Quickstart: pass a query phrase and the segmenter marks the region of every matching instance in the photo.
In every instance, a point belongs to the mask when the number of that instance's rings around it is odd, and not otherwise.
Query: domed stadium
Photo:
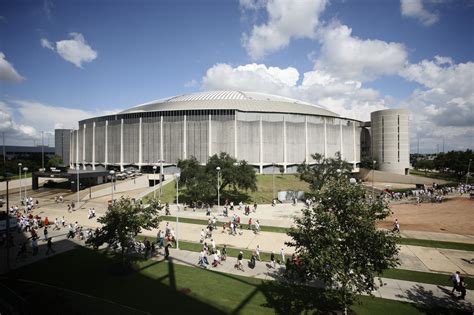
[[[275,167],[283,168],[285,173],[295,173],[297,165],[305,161],[312,164],[311,154],[319,153],[327,157],[334,157],[337,151],[356,168],[361,159],[361,155],[370,151],[370,135],[367,127],[371,124],[352,119],[341,117],[336,113],[317,105],[284,97],[253,92],[231,91],[216,91],[190,94],[162,99],[136,106],[116,114],[87,119],[79,122],[79,129],[71,132],[70,147],[71,167],[79,165],[85,168],[118,168],[122,170],[130,166],[142,169],[163,163],[165,173],[173,171],[178,161],[194,156],[199,162],[205,164],[210,156],[224,151],[239,160],[245,160],[261,173],[269,172]],[[404,131],[406,126],[407,136],[401,141],[408,141],[408,116],[403,115]]]

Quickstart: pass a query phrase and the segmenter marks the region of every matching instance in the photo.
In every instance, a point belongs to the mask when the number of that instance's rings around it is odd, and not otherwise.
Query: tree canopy
[[[199,163],[195,157],[179,161],[178,166],[181,170],[181,174],[180,181],[182,185],[185,185],[187,193],[190,199],[194,201],[211,202],[217,195],[217,178],[218,174],[217,167],[220,167],[220,171],[219,190],[222,191],[228,187],[230,187],[235,190],[238,189],[255,191],[257,189],[256,182],[256,176],[254,168],[243,160],[239,161],[222,151],[219,155],[215,154],[209,158],[208,163],[204,166]]]
[[[98,218],[98,222],[102,224],[102,227],[98,229],[94,236],[87,240],[87,244],[92,245],[96,248],[106,243],[113,248],[120,248],[120,253],[123,266],[128,263],[133,245],[131,241],[144,229],[149,229],[158,228],[160,220],[159,217],[159,208],[150,206],[143,206],[142,204],[133,202],[130,198],[121,198],[113,203],[106,212],[104,216]]]
[[[385,219],[390,212],[386,203],[381,199],[372,200],[361,186],[356,184],[350,184],[346,176],[326,179],[315,195],[317,201],[312,208],[302,209],[302,216],[295,219],[295,224],[287,234],[293,239],[285,244],[294,247],[303,264],[304,272],[300,274],[304,282],[317,279],[323,282],[327,288],[337,288],[331,292],[345,309],[351,305],[358,294],[363,293],[371,294],[374,287],[374,277],[385,269],[395,267],[398,262],[398,249],[396,244],[397,236],[391,232],[376,229],[375,221]]]
[[[313,191],[318,191],[323,185],[327,181],[332,178],[336,178],[342,174],[346,174],[352,172],[352,165],[341,158],[341,154],[337,152],[334,158],[326,158],[322,155],[318,153],[312,154],[311,157],[314,161],[314,165],[307,164],[306,161],[298,166],[297,170],[300,179],[310,184],[310,189]]]
[[[474,154],[472,150],[467,150],[465,151],[450,151],[446,153],[440,153],[434,160],[434,165],[440,172],[455,175],[459,181],[466,176],[468,169],[469,164],[469,160],[474,160]],[[471,163],[471,172],[473,166]]]

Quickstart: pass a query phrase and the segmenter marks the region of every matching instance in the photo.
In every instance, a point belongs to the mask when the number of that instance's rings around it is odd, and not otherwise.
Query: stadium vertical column
[[[92,169],[95,170],[95,135],[96,123],[94,120],[92,128]]]
[[[142,164],[142,117],[140,117],[139,120],[139,133],[138,137],[139,147],[138,158],[138,162],[139,170],[141,170]]]
[[[237,145],[238,138],[237,121],[237,113],[235,110],[234,115],[234,150],[234,156],[238,161],[238,143]]]
[[[73,138],[74,134],[72,129],[70,132],[70,143],[69,147],[70,153],[70,158],[69,160],[70,168],[73,168],[73,158],[74,154],[73,145]]]
[[[327,149],[327,124],[326,117],[322,118],[324,119],[324,157],[327,158],[328,158]]]
[[[106,120],[105,123],[105,147],[104,162],[104,166],[107,167],[108,161],[108,120]]]
[[[287,171],[287,137],[286,124],[286,120],[284,115],[283,118],[283,161],[284,172],[286,175]]]
[[[186,149],[187,143],[186,144],[187,136],[187,131],[186,127],[187,119],[186,115],[183,115],[183,160],[186,159],[187,155]]]
[[[356,134],[355,121],[352,122],[353,128],[353,169],[357,168],[356,167],[357,155],[356,157],[357,152],[356,145]]]
[[[307,164],[309,164],[309,157],[308,140],[308,118],[309,117],[305,116],[305,159]]]
[[[208,136],[208,159],[211,155],[211,151],[212,153],[211,146],[212,140],[211,123],[211,114],[209,114],[209,119]]]
[[[340,119],[340,126],[339,130],[340,134],[340,153],[342,161],[344,159],[343,148],[343,136],[342,123],[342,119]]]
[[[163,113],[161,113],[160,120],[160,157],[161,161],[164,161],[164,157],[163,142]],[[155,163],[156,163],[156,161],[152,162]],[[172,162],[170,161],[169,161],[170,163]],[[161,162],[160,165],[161,167]],[[160,169],[161,171],[161,168]]]
[[[259,168],[260,170],[260,174],[263,174],[263,128],[262,117],[260,114],[259,125],[259,133],[260,137],[259,141],[260,151],[260,164]]]
[[[122,117],[121,121],[120,130],[120,171],[122,172],[124,171],[123,150],[123,134],[124,120]]]
[[[85,133],[86,129],[86,124],[84,124],[83,127],[83,135],[82,148],[83,146],[82,151],[82,161],[84,171],[86,169],[85,164],[85,147],[86,131]]]

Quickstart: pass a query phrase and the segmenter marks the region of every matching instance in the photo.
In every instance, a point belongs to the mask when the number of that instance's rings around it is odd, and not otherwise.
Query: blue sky
[[[447,150],[473,148],[474,64],[474,1],[405,0],[399,1],[337,1],[315,0],[283,1],[250,0],[232,1],[20,1],[1,0],[0,6],[0,131],[7,132],[10,143],[30,144],[39,137],[41,130],[52,132],[55,127],[75,127],[78,119],[113,112],[155,99],[205,90],[226,89],[254,90],[306,100],[326,107],[346,116],[367,121],[370,111],[386,108],[403,107],[412,109],[412,153],[417,151],[415,138],[421,138],[420,152],[434,152],[444,136]]]

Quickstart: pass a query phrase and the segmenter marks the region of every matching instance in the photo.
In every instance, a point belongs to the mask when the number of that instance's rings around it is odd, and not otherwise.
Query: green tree
[[[339,152],[337,152],[334,158],[326,158],[322,155],[318,153],[312,154],[311,157],[314,161],[314,165],[307,164],[306,161],[298,166],[297,171],[299,174],[300,179],[310,184],[310,189],[313,191],[318,191],[323,185],[327,181],[333,178],[337,178],[341,174],[346,174],[352,172],[352,165],[349,163],[343,160]]]
[[[235,190],[238,189],[255,191],[257,189],[256,182],[256,176],[254,168],[245,161],[238,161],[226,153],[223,152],[218,155],[216,154],[210,157],[207,164],[202,167],[195,157],[179,161],[178,166],[181,170],[180,184],[186,186],[186,192],[192,201],[198,201],[211,202],[217,195],[217,175],[218,177],[217,167],[220,167],[220,172],[219,189],[222,193],[228,186]]]
[[[432,170],[435,168],[435,164],[433,160],[427,159],[420,159],[422,160],[418,160],[415,165],[415,168],[419,170],[424,170],[426,176],[427,172],[427,171]]]
[[[371,200],[361,185],[350,184],[348,178],[342,175],[338,178],[331,178],[324,183],[320,190],[316,192],[317,203],[311,208],[302,210],[302,216],[295,219],[295,224],[287,234],[293,239],[285,244],[294,247],[297,255],[302,259],[304,266],[303,281],[312,281],[316,279],[323,282],[327,288],[336,288],[330,291],[338,305],[342,306],[346,310],[355,300],[358,294],[370,294],[375,287],[374,276],[381,274],[385,269],[395,267],[398,263],[398,249],[396,243],[398,237],[391,232],[376,229],[375,221],[385,219],[390,212],[386,203],[381,199]]]
[[[63,160],[62,159],[59,155],[54,155],[48,159],[47,166],[50,167],[57,167],[64,164]]]
[[[106,243],[112,248],[119,248],[119,252],[122,267],[125,268],[129,266],[131,261],[133,245],[131,241],[144,229],[149,229],[158,228],[160,220],[159,217],[159,208],[150,206],[144,206],[139,203],[135,203],[129,198],[120,198],[107,210],[104,216],[98,218],[98,222],[103,225],[86,243],[96,248]]]
[[[464,151],[450,151],[446,153],[442,153],[438,154],[434,161],[435,167],[441,172],[453,175],[459,180],[460,180],[467,175],[469,160],[474,160],[474,152],[471,150]]]

